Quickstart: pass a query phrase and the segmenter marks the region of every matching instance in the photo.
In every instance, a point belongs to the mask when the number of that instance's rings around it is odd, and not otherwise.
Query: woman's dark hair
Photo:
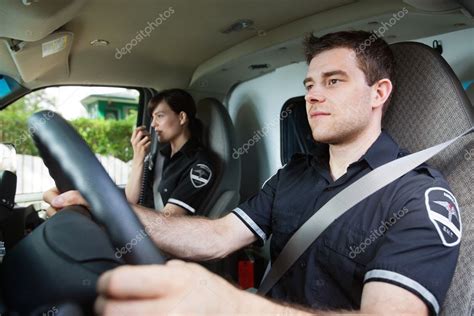
[[[164,90],[159,93],[151,98],[148,104],[148,109],[150,116],[156,108],[161,102],[165,101],[171,109],[174,112],[178,114],[183,111],[187,114],[189,120],[189,124],[188,126],[192,137],[201,140],[203,131],[203,127],[202,123],[196,116],[196,106],[195,102],[193,98],[189,93],[184,90],[175,88],[176,89],[172,89]]]

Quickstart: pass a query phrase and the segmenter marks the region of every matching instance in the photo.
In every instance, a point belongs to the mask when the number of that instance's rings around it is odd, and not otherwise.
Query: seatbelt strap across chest
[[[257,292],[258,294],[265,295],[280,279],[286,272],[311,245],[327,228],[333,222],[351,208],[369,196],[407,173],[428,160],[464,136],[474,131],[474,127],[448,141],[406,156],[397,159],[383,165],[373,170],[344,189],[325,204],[296,231],[284,247],[269,271],[264,277],[262,282]]]
[[[159,188],[163,174],[163,167],[165,158],[158,150],[156,161],[154,175],[153,188],[154,206],[155,210],[159,210],[161,211],[164,207],[163,202]]]

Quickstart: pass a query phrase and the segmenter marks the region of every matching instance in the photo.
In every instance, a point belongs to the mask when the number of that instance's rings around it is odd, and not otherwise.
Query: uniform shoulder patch
[[[198,163],[191,168],[190,173],[190,179],[192,184],[195,188],[199,188],[203,187],[208,184],[212,177],[212,172],[210,168],[205,164],[201,163]]]
[[[429,217],[431,221],[434,225],[440,237],[443,244],[448,247],[452,247],[458,245],[461,239],[462,231],[462,226],[460,213],[458,204],[452,193],[446,189],[441,187],[434,187],[426,190],[425,195],[425,202]]]

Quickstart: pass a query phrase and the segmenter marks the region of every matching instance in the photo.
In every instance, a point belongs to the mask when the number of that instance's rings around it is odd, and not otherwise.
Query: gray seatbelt
[[[326,228],[338,218],[358,203],[377,191],[399,178],[431,158],[460,138],[474,131],[474,127],[453,139],[440,144],[403,157],[392,161],[381,166],[373,170],[347,187],[336,195],[323,206],[297,230],[286,244],[262,282],[257,292],[258,294],[265,295],[297,260],[321,234]]]
[[[161,195],[158,188],[162,178],[163,173],[164,157],[158,150],[156,160],[153,185],[154,208],[154,209],[160,211],[164,208],[164,207]]]

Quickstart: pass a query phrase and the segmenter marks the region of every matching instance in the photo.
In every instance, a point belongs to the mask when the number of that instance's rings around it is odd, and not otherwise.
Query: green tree
[[[102,155],[110,155],[123,161],[127,161],[131,160],[133,153],[130,143],[131,134],[136,122],[136,112],[122,121],[80,118],[70,121],[71,124],[85,140],[89,145],[94,153]],[[14,143],[18,154],[38,156],[38,152],[28,132],[27,119],[34,113],[40,110],[45,109],[53,110],[56,108],[54,99],[47,96],[42,89],[41,93],[33,93],[24,98],[18,100],[0,112],[0,142]]]
[[[24,101],[24,111],[30,113],[34,113],[41,110],[50,110],[54,111],[57,110],[56,102],[56,98],[52,96],[47,94],[45,90],[39,90],[25,96]]]
[[[130,139],[136,120],[136,116],[131,115],[125,120],[113,120],[91,119],[82,118],[71,121],[72,124],[89,145],[94,153],[113,156],[123,161],[128,161],[132,159],[133,151],[130,143]]]

